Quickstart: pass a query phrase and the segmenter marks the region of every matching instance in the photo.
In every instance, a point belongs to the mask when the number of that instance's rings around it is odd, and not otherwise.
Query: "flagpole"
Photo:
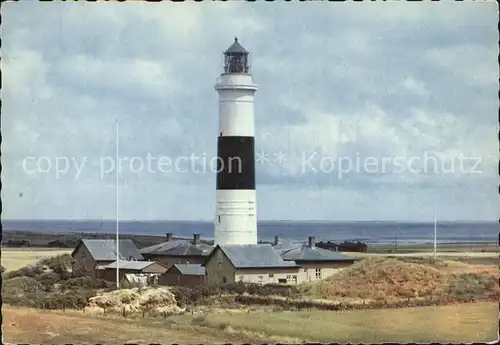
[[[434,208],[433,212],[434,214],[434,259],[436,259],[437,253],[437,223],[435,207]]]
[[[120,259],[119,242],[119,125],[118,118],[115,118],[115,148],[116,152],[115,163],[115,181],[116,185],[115,189],[116,195],[116,252],[116,283],[117,289],[120,289],[119,263]]]

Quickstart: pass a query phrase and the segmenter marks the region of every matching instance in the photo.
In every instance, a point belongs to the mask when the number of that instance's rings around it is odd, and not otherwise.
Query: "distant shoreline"
[[[45,232],[27,231],[5,230],[4,228],[2,241],[4,246],[10,240],[25,240],[30,242],[29,247],[46,247],[49,242],[57,240],[71,242],[75,242],[82,238],[115,238],[116,234],[111,232],[102,233],[80,232]],[[399,241],[395,243],[368,243],[368,251],[373,253],[408,252],[424,252],[433,250],[433,243],[407,243]],[[471,251],[474,252],[499,252],[499,245],[493,241],[489,242],[469,241],[467,242],[445,242],[436,244],[440,251],[455,252]],[[132,239],[140,247],[144,247],[160,243],[165,241],[165,236],[155,235],[120,234],[120,238],[125,239]],[[175,239],[189,239],[192,237],[186,236],[174,236]],[[212,241],[201,238],[203,242],[209,243]]]
[[[435,224],[432,220],[426,221],[394,220],[259,220],[258,224],[294,223],[301,224],[367,224],[371,223],[382,224],[422,225]],[[11,224],[28,222],[49,223],[57,222],[60,223],[86,223],[90,222],[95,223],[116,223],[116,219],[27,219],[3,219],[1,223],[11,223]],[[212,224],[213,220],[150,220],[120,219],[120,223],[137,223],[141,224],[156,223],[193,223]],[[438,224],[498,224],[498,222],[494,220],[437,220]]]

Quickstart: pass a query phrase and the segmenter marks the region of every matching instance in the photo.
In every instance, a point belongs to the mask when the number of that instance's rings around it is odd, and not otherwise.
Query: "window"
[[[221,219],[219,214],[218,217],[218,223],[220,223]]]
[[[269,278],[273,278],[274,276],[274,274],[269,274]]]
[[[316,279],[321,279],[321,269],[316,269]]]
[[[219,257],[218,262],[218,269],[221,269],[222,267],[222,258]]]
[[[259,282],[263,282],[263,276],[259,276],[258,279]]]
[[[287,275],[286,278],[288,280],[292,279],[291,278],[291,275]]]

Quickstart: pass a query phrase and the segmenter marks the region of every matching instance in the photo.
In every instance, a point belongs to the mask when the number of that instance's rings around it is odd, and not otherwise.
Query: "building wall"
[[[153,264],[143,269],[142,272],[146,273],[157,274],[162,274],[166,272],[167,270],[167,268],[163,265],[160,264],[156,262],[153,263]]]
[[[116,269],[103,269],[99,270],[96,270],[96,278],[114,282],[116,281]],[[132,274],[140,273],[136,271],[126,270],[124,270],[120,269],[119,274],[119,281],[121,281],[125,278],[125,274],[134,273]]]
[[[153,255],[143,254],[144,258],[147,260],[158,262],[164,265],[169,268],[175,264],[187,264],[187,263],[203,265],[208,257],[206,256],[175,256]]]
[[[285,283],[292,284],[298,284],[304,281],[304,275],[301,275],[298,268],[277,268],[269,269],[241,269],[235,271],[235,282],[241,281],[250,283],[271,284]]]
[[[158,284],[161,285],[174,286],[178,286],[193,287],[205,284],[206,276],[184,275],[177,271],[173,271],[160,275],[158,280]]]
[[[75,253],[74,255],[73,274],[79,275],[94,276],[94,272],[96,263],[92,257],[86,246],[82,244]]]
[[[300,270],[301,279],[306,282],[310,281],[314,281],[326,278],[338,272],[353,264],[349,262],[296,262],[302,266]]]
[[[235,274],[236,270],[227,257],[220,249],[215,249],[217,250],[212,256],[209,261],[207,261],[205,265],[206,273],[206,283],[210,285],[220,285],[226,283],[235,283]]]
[[[114,282],[116,281],[116,269],[104,269],[100,270],[96,270],[96,278],[102,279],[107,281]],[[119,280],[120,282],[124,280],[126,274],[146,274],[150,280],[154,280],[155,275],[156,276],[160,277],[160,274],[141,272],[143,271],[131,270],[124,270],[120,269],[119,274]]]

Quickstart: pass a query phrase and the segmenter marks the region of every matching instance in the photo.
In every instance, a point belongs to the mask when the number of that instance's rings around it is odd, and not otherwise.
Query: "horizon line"
[[[309,223],[434,223],[434,220],[396,220],[392,219],[386,220],[379,220],[375,219],[371,220],[322,220],[294,219],[296,220],[288,219],[261,219],[256,222],[286,222]],[[79,222],[83,221],[98,222],[116,222],[117,218],[91,218],[87,219],[83,218],[45,218],[41,219],[29,218],[10,218],[6,219],[4,218],[0,221],[37,221],[41,222],[54,221],[62,221],[66,222],[71,221]],[[139,223],[143,222],[162,222],[195,223],[213,223],[213,220],[190,220],[168,219],[117,219],[121,222],[135,222]],[[461,220],[437,219],[437,222],[466,223],[498,223],[498,220],[483,220],[477,219]]]

